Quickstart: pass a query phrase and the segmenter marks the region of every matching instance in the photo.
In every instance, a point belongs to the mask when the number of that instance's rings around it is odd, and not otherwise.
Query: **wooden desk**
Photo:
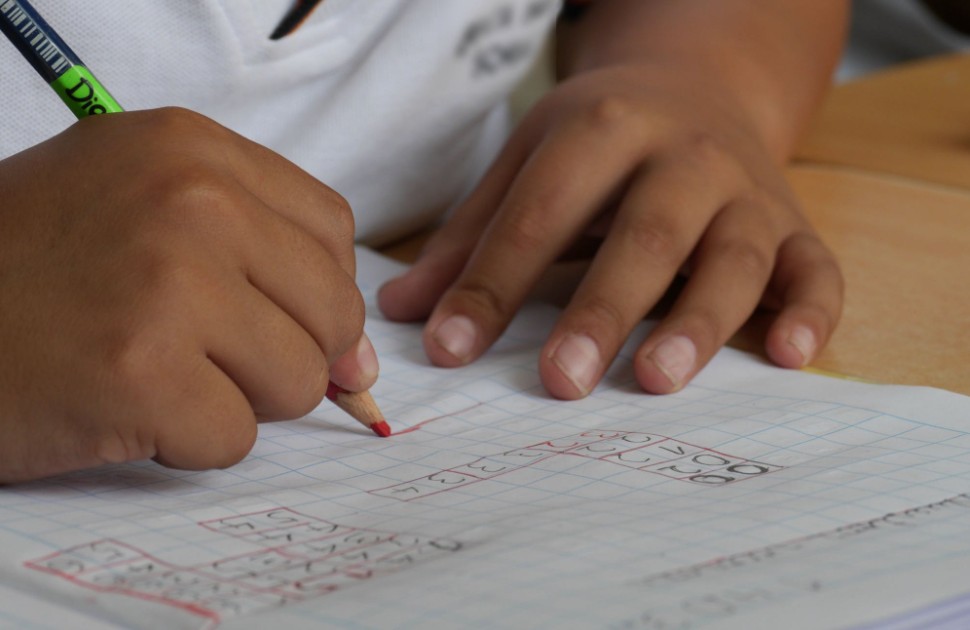
[[[881,382],[935,386],[970,395],[970,194],[945,188],[830,167],[792,167],[788,175],[811,220],[840,260],[847,282],[844,316],[829,346],[814,363],[815,367]]]
[[[970,54],[943,57],[901,66],[834,88],[796,154],[796,160],[801,162],[842,165],[930,182],[970,189]]]

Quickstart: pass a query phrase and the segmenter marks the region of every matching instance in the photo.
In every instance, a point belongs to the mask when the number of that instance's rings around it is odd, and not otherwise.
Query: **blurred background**
[[[849,38],[844,56],[836,77],[837,81],[847,81],[894,65],[928,57],[970,50],[970,0],[855,0]]]

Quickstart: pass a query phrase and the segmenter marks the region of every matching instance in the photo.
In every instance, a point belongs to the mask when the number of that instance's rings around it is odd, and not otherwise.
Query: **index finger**
[[[504,199],[460,276],[440,300],[429,318],[424,339],[426,352],[433,363],[444,366],[456,366],[470,362],[487,349],[502,332],[543,272],[600,211],[637,163],[643,144],[626,141],[621,137],[586,124],[574,124],[546,138],[527,161],[512,183]]]

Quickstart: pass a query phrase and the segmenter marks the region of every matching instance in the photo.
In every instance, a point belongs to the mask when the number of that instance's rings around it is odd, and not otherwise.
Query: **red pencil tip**
[[[387,437],[391,436],[392,432],[390,427],[387,422],[382,420],[370,426],[373,432],[380,437]]]

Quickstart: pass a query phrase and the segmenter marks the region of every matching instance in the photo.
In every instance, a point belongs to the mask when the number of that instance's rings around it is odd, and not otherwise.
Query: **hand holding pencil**
[[[49,140],[0,162],[0,226],[0,347],[4,348],[0,369],[0,483],[24,480],[105,464],[152,458],[168,466],[187,469],[226,467],[242,459],[255,443],[257,420],[296,418],[312,411],[333,386],[335,401],[380,436],[390,432],[375,407],[360,407],[368,389],[377,378],[377,359],[363,329],[364,305],[354,280],[353,221],[349,207],[337,193],[278,155],[195,113],[173,108],[90,117]],[[24,24],[26,3],[0,0],[0,20],[11,39],[33,30]]]

